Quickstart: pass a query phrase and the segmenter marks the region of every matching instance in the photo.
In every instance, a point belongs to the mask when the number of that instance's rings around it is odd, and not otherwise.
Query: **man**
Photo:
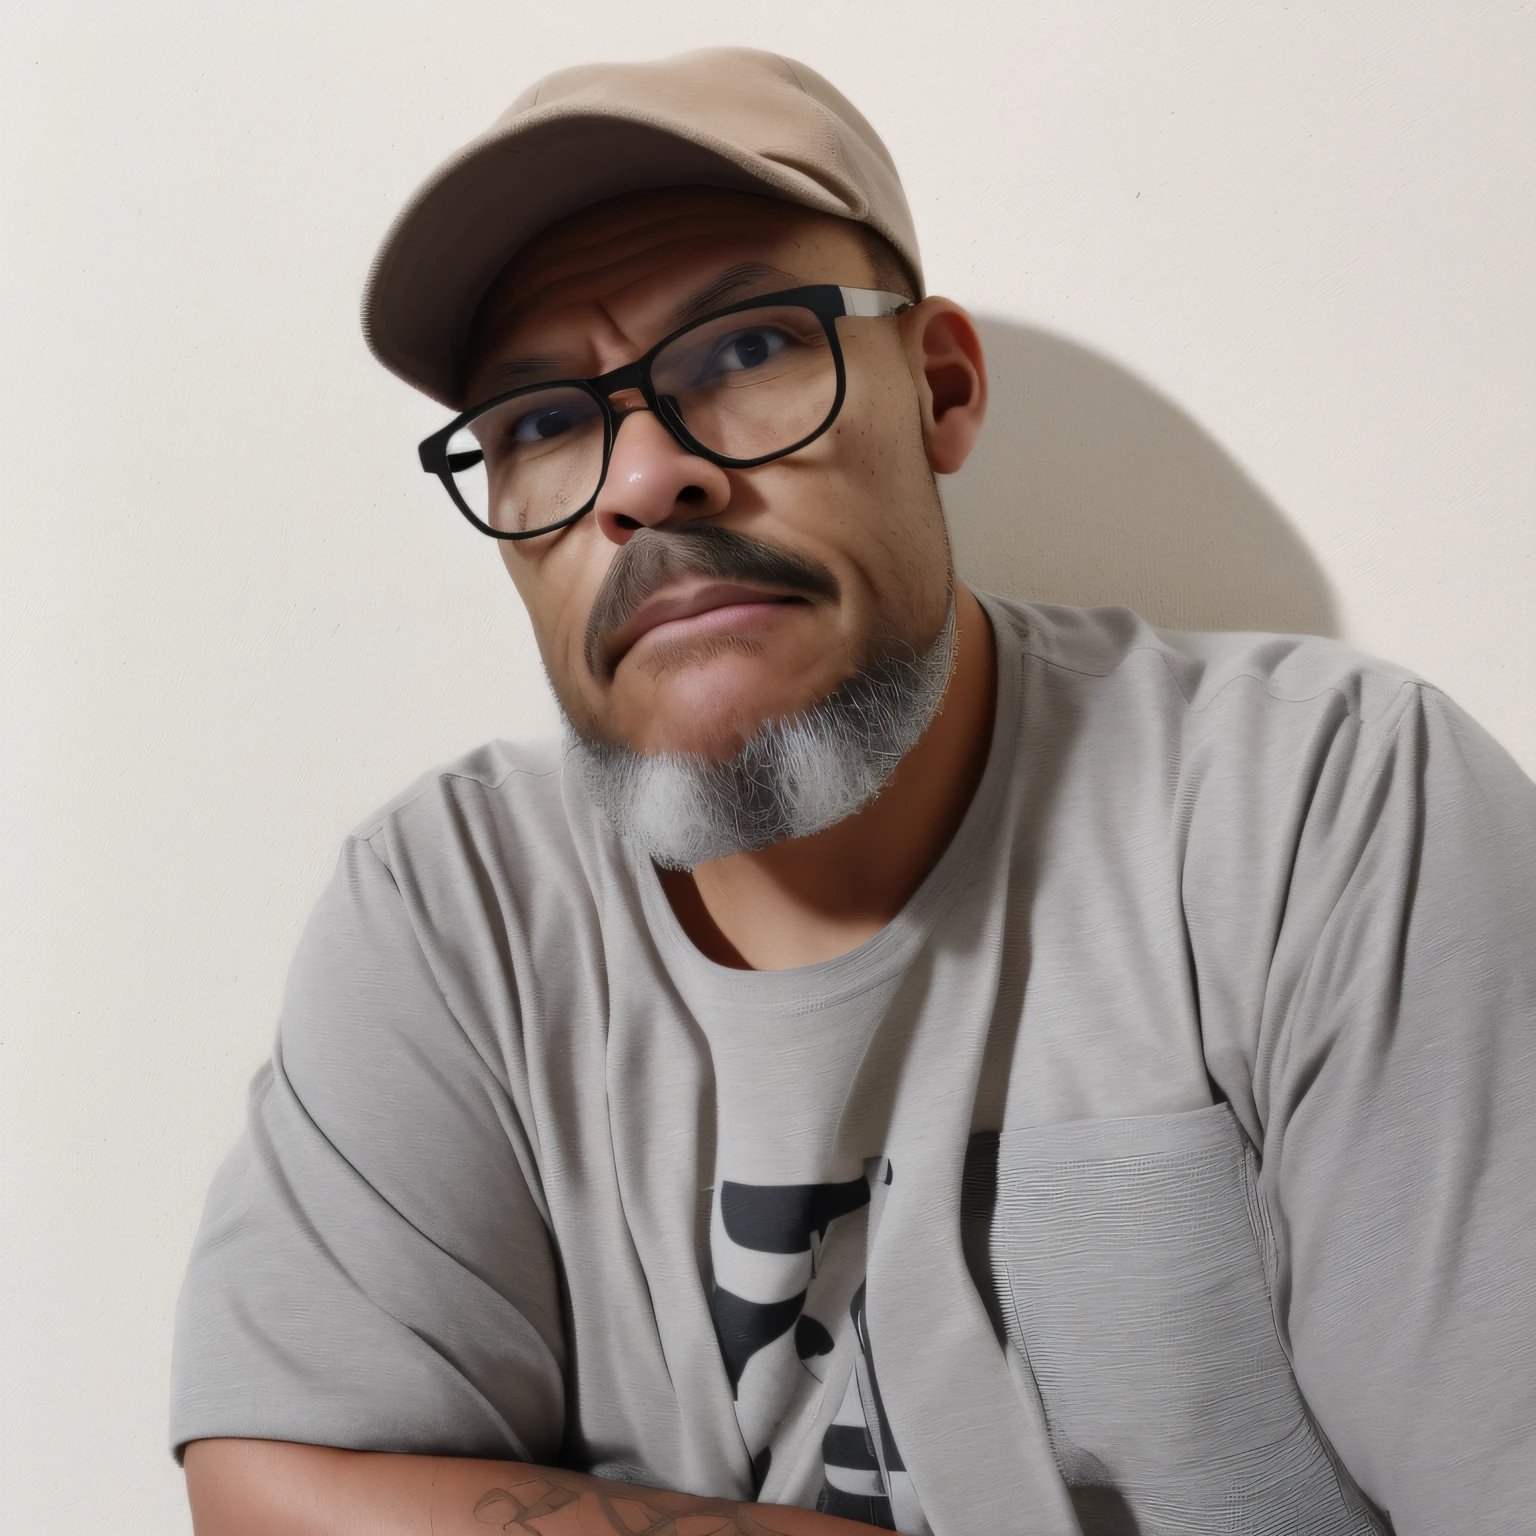
[[[420,452],[463,515],[498,542],[569,727],[564,746],[491,744],[422,779],[355,830],[294,958],[274,1062],[255,1080],[248,1133],[217,1177],[181,1300],[173,1420],[199,1532],[808,1532],[1425,1532],[1528,1529],[1536,1518],[1531,1157],[1536,1151],[1536,790],[1483,732],[1427,684],[1319,640],[1155,632],[1127,612],[1030,606],[975,594],[955,579],[935,479],[966,460],[986,410],[982,349],[963,309],[924,293],[915,237],[894,169],[868,123],[813,71],[754,51],[718,50],[645,65],[584,67],[545,79],[419,191],[384,243],[364,301],[369,341],[386,365],[458,413]]]

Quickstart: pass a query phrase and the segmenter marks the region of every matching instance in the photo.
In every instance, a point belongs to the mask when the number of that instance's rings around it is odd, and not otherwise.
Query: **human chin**
[[[735,755],[766,722],[796,717],[813,706],[845,680],[846,671],[824,652],[772,643],[766,638],[748,633],[722,635],[650,648],[645,655],[626,657],[615,674],[611,697],[612,739],[643,753],[690,754],[720,762]]]

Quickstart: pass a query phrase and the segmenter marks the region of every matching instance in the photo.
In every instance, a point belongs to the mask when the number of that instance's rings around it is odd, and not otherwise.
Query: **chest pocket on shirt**
[[[1028,1363],[1038,1386],[1053,1448],[1087,1536],[1151,1536],[1165,1532],[1188,1536],[1330,1536],[1386,1530],[1331,1456],[1307,1412],[1274,1324],[1252,1149],[1227,1104],[1186,1113],[1025,1128],[974,1143],[966,1193],[973,1212],[995,1150],[995,1190],[988,1248],[993,1296],[1008,1338]]]

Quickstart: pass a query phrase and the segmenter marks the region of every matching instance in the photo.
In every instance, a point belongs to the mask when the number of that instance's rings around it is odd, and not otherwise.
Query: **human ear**
[[[935,474],[949,474],[959,470],[971,453],[986,413],[987,379],[981,339],[971,318],[961,306],[941,297],[928,297],[901,317],[903,340],[917,393],[927,459]]]

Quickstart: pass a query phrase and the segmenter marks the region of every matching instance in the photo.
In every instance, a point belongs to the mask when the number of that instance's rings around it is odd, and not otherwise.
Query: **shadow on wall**
[[[1110,360],[1053,334],[1008,321],[979,319],[992,390],[988,421],[972,459],[960,473],[940,482],[961,576],[980,588],[1007,596],[1081,605],[1124,604],[1157,626],[1176,629],[1256,630],[1338,635],[1336,604],[1326,576],[1280,511],[1206,432],[1169,400]]]

